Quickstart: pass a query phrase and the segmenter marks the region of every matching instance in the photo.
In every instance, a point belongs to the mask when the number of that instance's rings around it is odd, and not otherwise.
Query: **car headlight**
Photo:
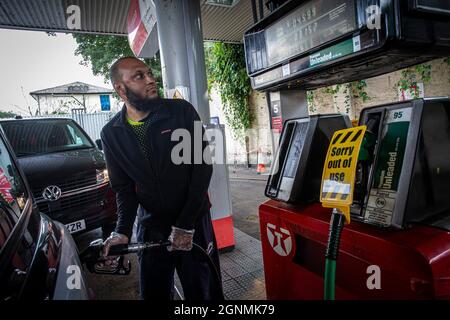
[[[102,183],[109,182],[109,175],[107,169],[99,170],[98,168],[96,171],[96,177],[97,183]]]

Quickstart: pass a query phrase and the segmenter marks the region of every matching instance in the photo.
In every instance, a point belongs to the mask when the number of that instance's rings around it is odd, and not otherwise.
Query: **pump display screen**
[[[345,0],[330,1],[328,0],[317,0],[315,1],[310,1],[300,6],[291,13],[266,29],[265,34],[268,64],[273,65],[327,42],[356,29],[355,8],[355,1]]]

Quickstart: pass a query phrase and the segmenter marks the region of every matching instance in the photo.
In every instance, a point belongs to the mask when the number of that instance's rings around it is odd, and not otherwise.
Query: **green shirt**
[[[135,134],[138,141],[141,149],[145,156],[148,158],[150,157],[150,148],[147,137],[147,131],[149,127],[150,123],[150,117],[148,117],[142,121],[134,121],[128,118],[128,120],[127,118],[128,123]]]

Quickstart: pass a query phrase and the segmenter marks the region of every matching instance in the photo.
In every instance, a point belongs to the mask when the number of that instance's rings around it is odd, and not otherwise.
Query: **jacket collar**
[[[159,121],[165,119],[170,118],[170,113],[169,109],[166,105],[165,107],[164,99],[162,99],[162,101],[154,112],[158,114],[157,120],[155,121]],[[127,113],[125,104],[124,104],[120,112],[113,125],[116,126],[123,127],[127,126]]]

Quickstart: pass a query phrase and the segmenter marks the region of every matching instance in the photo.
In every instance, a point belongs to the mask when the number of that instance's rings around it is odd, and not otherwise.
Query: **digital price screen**
[[[355,0],[338,0],[334,1],[324,0],[316,0],[305,3],[283,18],[268,27],[265,31],[268,64],[272,65],[276,64],[343,35],[356,30]]]

